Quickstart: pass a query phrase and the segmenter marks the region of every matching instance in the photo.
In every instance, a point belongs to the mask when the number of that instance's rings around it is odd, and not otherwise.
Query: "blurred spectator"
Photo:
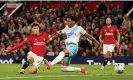
[[[121,13],[121,8],[120,10],[119,5],[116,6],[118,7],[113,7],[112,12],[112,14],[115,16],[119,16],[117,15]]]
[[[117,27],[119,30],[120,26],[122,26],[123,20],[122,14],[118,14]]]
[[[21,63],[21,60],[19,56],[16,56],[14,62],[15,63]]]
[[[131,30],[133,33],[133,18],[131,21]]]
[[[133,44],[131,43],[128,44],[128,47],[127,52],[128,50],[127,55],[128,56],[133,56]]]
[[[54,56],[54,51],[53,53],[52,49],[49,49],[48,53],[47,51],[47,56]]]
[[[126,31],[127,34],[129,32],[131,28],[129,27],[131,27],[131,23],[128,16],[125,16],[125,18],[123,22],[123,26],[126,27],[127,30]]]
[[[0,54],[3,55],[8,55],[4,52],[5,48],[1,48],[1,53]]]
[[[103,2],[102,1],[99,5],[98,12],[101,12],[99,13],[105,12],[106,14],[107,10],[107,7],[105,3]]]
[[[83,36],[82,35],[81,40],[79,44],[79,48],[83,50],[80,51],[85,52],[83,54],[80,52],[82,54],[78,54],[84,56],[90,55],[89,54],[91,51],[92,47],[90,43],[86,38],[87,37]]]
[[[127,49],[128,47],[125,42],[122,42],[121,46],[120,44],[120,49],[119,50],[121,51],[119,51],[122,56],[127,56]]]

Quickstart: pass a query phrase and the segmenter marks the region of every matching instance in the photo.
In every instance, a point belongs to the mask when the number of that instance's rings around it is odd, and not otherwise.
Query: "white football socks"
[[[67,72],[80,72],[81,70],[81,68],[79,68],[68,66],[61,66],[61,70]]]
[[[61,52],[60,52],[58,56],[51,62],[51,66],[52,65],[59,63],[65,56],[65,53],[63,51]]]

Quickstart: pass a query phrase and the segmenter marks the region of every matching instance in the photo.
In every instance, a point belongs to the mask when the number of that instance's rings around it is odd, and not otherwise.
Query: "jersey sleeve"
[[[80,33],[84,35],[85,33],[86,35],[86,31],[80,26],[79,25],[80,31]]]
[[[50,39],[51,35],[47,33],[43,33],[44,42],[45,41],[46,41]]]
[[[68,28],[68,25],[66,25],[64,29],[61,30],[61,33],[64,34]]]
[[[13,47],[8,50],[8,52],[10,52],[17,49],[21,47],[25,44],[29,42],[30,42],[31,38],[30,40],[30,36],[26,38],[21,42],[22,43],[17,44]]]

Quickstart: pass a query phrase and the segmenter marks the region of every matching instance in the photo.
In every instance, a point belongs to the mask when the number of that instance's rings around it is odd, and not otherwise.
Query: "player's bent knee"
[[[112,52],[110,51],[107,52],[107,57],[111,56],[112,54]]]
[[[65,53],[65,56],[69,56],[69,50],[66,49],[62,51]]]
[[[107,51],[107,54],[111,54],[112,52],[111,51]]]
[[[27,58],[32,64],[34,62],[34,58],[32,56],[28,56]]]
[[[110,51],[107,51],[106,54],[103,55],[107,57],[112,53]]]
[[[108,57],[107,54],[104,54],[103,57],[106,58]]]
[[[30,67],[29,72],[32,74],[36,74],[37,72],[37,67],[33,65],[33,66]]]

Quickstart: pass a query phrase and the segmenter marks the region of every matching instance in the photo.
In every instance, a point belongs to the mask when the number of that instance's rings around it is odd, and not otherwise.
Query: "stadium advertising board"
[[[103,61],[103,57],[95,56],[88,56],[84,57],[80,56],[74,56],[76,57],[72,57],[71,65],[72,64],[81,64],[96,65],[101,65],[102,61]],[[115,65],[117,63],[123,63],[127,65],[133,65],[133,57],[113,57],[111,62],[108,62],[108,65],[112,65],[111,64]],[[15,56],[0,56],[0,64],[13,64],[16,58]],[[20,56],[21,63],[24,63],[26,59],[26,56]],[[51,61],[56,57],[46,57],[46,60],[47,58],[50,62]]]

